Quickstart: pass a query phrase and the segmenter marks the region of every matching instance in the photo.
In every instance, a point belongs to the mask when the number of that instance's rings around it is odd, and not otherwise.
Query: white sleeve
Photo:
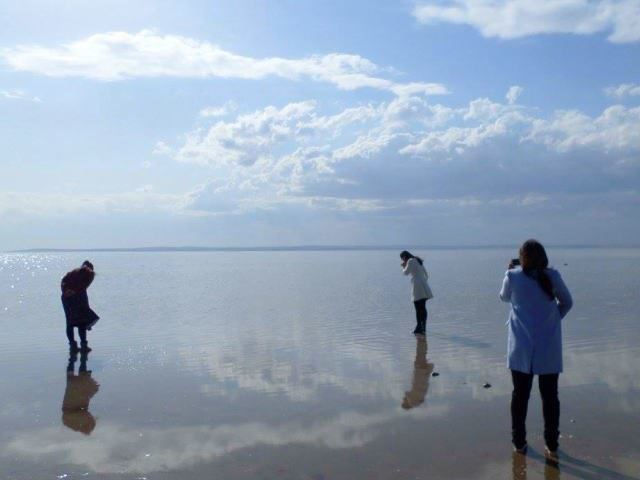
[[[506,273],[503,282],[501,290],[499,294],[500,299],[505,302],[510,302],[511,296],[511,289],[509,277],[509,273],[507,271]]]
[[[570,293],[559,272],[555,271],[554,280],[553,284],[554,288],[554,295],[557,300],[561,318],[564,318],[573,305],[573,301]]]
[[[405,275],[415,274],[415,266],[416,260],[412,258],[410,258],[403,269],[404,276]]]

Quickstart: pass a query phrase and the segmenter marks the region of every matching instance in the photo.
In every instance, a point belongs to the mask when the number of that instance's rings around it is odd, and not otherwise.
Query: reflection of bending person
[[[91,371],[88,371],[86,365],[88,353],[81,354],[79,370],[77,376],[74,372],[75,365],[77,358],[77,353],[70,353],[69,362],[67,368],[67,375],[66,388],[62,405],[62,421],[64,425],[73,430],[88,435],[93,431],[96,425],[96,420],[89,411],[89,405],[91,398],[99,391],[99,385],[96,380],[92,378]]]
[[[434,367],[433,363],[428,363],[426,356],[427,352],[427,346],[426,337],[422,336],[416,336],[416,354],[414,364],[414,370],[411,390],[405,393],[402,404],[402,408],[409,409],[419,406],[424,402],[428,388],[428,381]]]

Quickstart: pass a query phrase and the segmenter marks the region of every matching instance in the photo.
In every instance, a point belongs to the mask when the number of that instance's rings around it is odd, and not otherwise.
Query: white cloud
[[[616,43],[640,42],[640,4],[635,0],[565,0],[561,1],[549,0],[450,0],[434,4],[419,4],[413,9],[413,14],[420,23],[427,25],[441,22],[470,25],[480,31],[483,36],[509,39],[541,34],[567,33],[584,35],[607,32],[609,41]]]
[[[640,107],[611,106],[595,118],[579,111],[557,112],[550,117],[541,116],[537,110],[481,98],[471,101],[466,108],[451,108],[443,105],[426,103],[425,98],[407,96],[380,103],[347,108],[332,115],[320,115],[315,101],[297,102],[280,107],[270,106],[187,134],[185,143],[176,149],[176,159],[210,166],[215,177],[227,179],[224,183],[215,182],[191,194],[189,209],[220,214],[299,207],[372,212],[397,209],[425,201],[449,199],[496,205],[504,200],[523,206],[536,205],[556,194],[592,191],[628,191],[640,174]],[[527,198],[521,202],[511,200],[515,196]]]
[[[615,105],[604,110],[602,114],[594,118],[578,111],[564,111],[558,112],[549,120],[537,119],[533,121],[530,133],[526,139],[541,143],[562,152],[583,148],[596,148],[606,152],[616,151],[621,152],[626,152],[637,157],[640,146],[640,107],[629,108],[619,105]]]
[[[179,161],[211,165],[239,165],[250,166],[269,155],[274,146],[291,138],[300,132],[300,122],[313,120],[312,112],[315,108],[315,102],[311,101],[291,103],[280,109],[270,106],[255,112],[238,116],[235,121],[227,122],[219,121],[205,132],[196,130],[187,136],[187,140],[177,153],[176,157]]]
[[[237,109],[237,105],[233,102],[230,101],[221,106],[211,106],[203,108],[200,112],[199,115],[206,118],[211,117],[220,117],[225,116],[229,114]]]
[[[519,86],[511,86],[507,92],[505,96],[505,97],[509,105],[515,104],[523,92],[523,87]]]
[[[416,83],[402,84],[377,76],[382,71],[375,63],[358,55],[338,53],[319,55],[298,59],[290,59],[278,57],[254,58],[236,54],[213,44],[175,35],[161,35],[149,30],[143,30],[137,33],[119,32],[99,33],[78,41],[51,48],[37,45],[21,45],[1,50],[0,54],[11,68],[17,71],[26,71],[56,77],[75,76],[104,81],[114,81],[140,77],[229,78],[252,79],[256,80],[272,76],[293,80],[305,78],[321,82],[328,82],[343,90],[353,90],[366,87],[394,92],[398,94],[417,93],[428,95],[448,93],[445,86],[435,83]]]
[[[146,188],[141,191],[107,195],[50,195],[6,193],[0,196],[0,216],[7,218],[16,213],[27,215],[69,215],[86,213],[147,212],[204,217],[211,216],[275,215],[284,212],[293,216],[307,212],[365,212],[373,215],[418,214],[426,207],[440,211],[475,208],[498,208],[507,204],[529,209],[568,201],[563,196],[628,194],[613,203],[633,207],[640,182],[640,107],[612,106],[594,116],[578,111],[558,111],[549,116],[536,109],[479,98],[460,108],[428,103],[424,97],[398,96],[389,101],[352,106],[324,115],[315,101],[302,101],[245,112],[186,133],[175,147],[159,141],[155,152],[171,155],[175,160],[204,165],[202,185],[180,194],[167,194]],[[590,201],[572,202],[577,209]]]
[[[155,145],[152,151],[152,154],[162,156],[166,155],[170,155],[173,153],[173,149],[163,141],[158,141]],[[149,165],[145,165],[146,167],[150,166],[150,163]]]
[[[632,96],[640,96],[640,85],[632,83],[626,84],[621,84],[617,86],[611,86],[604,89],[606,95],[616,98],[621,99],[625,97]]]
[[[14,89],[12,90],[0,90],[0,97],[11,100],[24,100],[39,103],[43,101],[39,97],[33,96],[28,95],[25,91],[18,89]]]

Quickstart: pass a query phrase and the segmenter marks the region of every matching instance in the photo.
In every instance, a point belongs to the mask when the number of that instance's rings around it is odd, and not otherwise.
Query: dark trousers
[[[414,333],[425,333],[426,327],[427,316],[426,303],[426,299],[422,299],[420,300],[414,301],[414,305],[416,312],[416,320],[417,324]]]
[[[77,327],[81,343],[86,345],[87,341],[87,333],[86,335],[87,330],[85,326],[79,326]],[[70,344],[75,344],[74,327],[70,325],[67,325],[66,330],[66,334]]]
[[[526,445],[526,420],[529,398],[533,381],[533,374],[528,374],[511,369],[513,384],[513,390],[511,404],[512,428],[512,442],[518,449]],[[558,449],[560,403],[558,397],[558,374],[538,375],[540,393],[542,400],[544,423],[544,437],[546,445],[552,450]]]

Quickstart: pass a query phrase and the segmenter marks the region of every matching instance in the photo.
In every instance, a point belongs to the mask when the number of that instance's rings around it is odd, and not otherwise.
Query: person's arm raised
[[[511,298],[511,287],[510,283],[509,272],[507,271],[504,278],[501,290],[499,294],[500,299],[505,302],[510,302]]]
[[[561,318],[564,318],[572,307],[573,305],[573,300],[571,295],[559,272],[555,271],[553,281],[554,291],[554,295],[556,298]]]

